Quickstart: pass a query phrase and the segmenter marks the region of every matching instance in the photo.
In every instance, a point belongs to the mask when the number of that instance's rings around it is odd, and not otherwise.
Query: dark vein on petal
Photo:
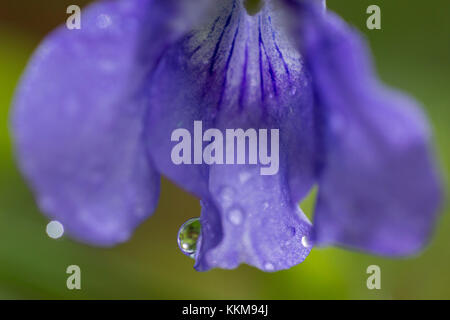
[[[218,22],[220,20],[220,16],[216,18],[210,31],[207,38],[209,38],[214,32]]]
[[[201,49],[204,43],[208,41],[208,40],[212,35],[214,32],[218,22],[220,20],[220,16],[218,17],[217,17],[213,23],[212,27],[207,36],[206,39],[202,40],[200,45],[199,45],[189,54],[189,58],[192,58],[195,54],[196,53]],[[186,39],[189,40],[189,39],[190,38]]]
[[[224,35],[229,26],[234,12],[235,6],[235,1],[233,1],[233,4],[232,9],[228,17],[220,36],[218,41],[216,44],[213,55],[211,59],[211,62],[209,70],[209,71],[210,76],[213,72],[213,71],[217,57],[218,51],[220,47]]]
[[[218,109],[219,109],[222,103],[226,88],[228,71],[231,60],[234,50],[237,37],[239,30],[240,25],[240,21],[239,21],[235,32],[234,35],[230,50],[226,63],[224,73],[224,79],[220,96],[218,105]]]
[[[273,28],[271,17],[269,16],[268,18],[270,27],[272,32],[273,41],[276,49],[278,53],[280,58],[283,63],[285,70],[288,76],[290,77],[290,72],[287,64],[279,47],[276,40],[276,36],[275,31]]]
[[[264,88],[263,66],[262,58],[261,45],[262,41],[261,28],[261,19],[259,15],[258,19],[259,29],[259,60],[260,78],[260,84],[261,96],[261,100],[264,102],[265,97]]]
[[[269,68],[269,72],[271,79],[273,89],[275,96],[279,95],[277,93],[276,80],[271,61],[266,49],[265,44],[262,38],[261,29],[261,23],[259,23],[259,31],[260,45],[261,45],[267,60]]]
[[[244,99],[246,92],[247,73],[248,65],[248,38],[247,40],[245,50],[244,68],[243,72],[243,76],[240,87],[239,107],[239,111],[242,111],[243,109],[243,105]]]
[[[189,58],[192,58],[195,54],[195,53],[199,51],[201,47],[201,45],[197,46],[189,55]]]

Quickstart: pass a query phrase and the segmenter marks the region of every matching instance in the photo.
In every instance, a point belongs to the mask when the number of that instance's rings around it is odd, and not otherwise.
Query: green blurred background
[[[8,116],[14,89],[30,55],[47,32],[66,20],[66,7],[71,4],[85,5],[88,1],[46,0],[39,1],[19,0],[2,0],[0,6],[0,104],[0,298],[7,299],[25,298],[88,299],[296,299],[349,299],[450,299],[450,215],[444,212],[432,241],[427,249],[419,256],[406,259],[392,260],[334,248],[314,249],[304,263],[285,271],[269,274],[244,265],[233,271],[219,270],[199,274],[193,268],[193,261],[182,254],[177,247],[176,236],[179,227],[186,219],[199,215],[200,207],[197,200],[167,181],[163,181],[160,203],[154,215],[140,227],[129,242],[111,249],[99,249],[76,243],[67,238],[52,241],[45,233],[47,221],[37,208],[30,192],[20,175],[14,162],[8,128]],[[450,167],[449,128],[450,108],[450,0],[421,1],[417,0],[329,0],[327,5],[365,33],[372,47],[380,76],[386,83],[409,92],[425,105],[435,133],[437,149],[445,181]],[[378,4],[382,10],[382,30],[369,31],[366,27],[366,8],[371,4]],[[66,287],[66,267],[73,264],[80,265],[82,273],[82,290],[69,291]],[[368,290],[366,286],[366,268],[373,263],[381,267],[382,290]],[[310,215],[313,209],[314,199],[309,197],[302,208]]]

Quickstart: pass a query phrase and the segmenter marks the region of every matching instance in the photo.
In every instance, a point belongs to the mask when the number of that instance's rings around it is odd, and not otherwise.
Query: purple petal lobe
[[[260,176],[260,166],[214,165],[210,170],[210,198],[202,200],[203,211],[201,216],[202,230],[202,235],[196,258],[195,268],[200,271],[205,271],[215,267],[228,269],[235,268],[241,263],[246,263],[265,271],[275,271],[289,268],[303,261],[310,252],[311,247],[305,243],[305,238],[309,237],[311,225],[298,206],[292,202],[284,174],[279,174],[271,176]]]
[[[325,127],[322,134],[324,138],[324,166],[319,179],[319,194],[314,220],[314,231],[315,245],[335,244],[387,255],[401,255],[413,253],[421,248],[429,238],[437,216],[441,193],[439,181],[430,147],[430,136],[425,117],[419,112],[415,102],[399,93],[391,91],[380,84],[374,75],[366,47],[358,34],[333,14],[323,14],[319,5],[311,5],[311,1],[298,1],[294,7],[302,18],[297,30],[301,35],[301,45],[307,66],[313,78],[313,84],[318,105],[325,120]]]
[[[150,1],[103,1],[82,11],[82,30],[71,30],[61,27],[44,41],[33,57],[18,89],[13,112],[12,124],[18,158],[22,171],[32,186],[41,208],[48,216],[61,222],[69,234],[80,240],[98,245],[111,245],[127,240],[136,226],[153,212],[157,203],[159,188],[159,176],[150,164],[144,144],[145,129],[143,119],[148,105],[139,91],[141,86],[140,66],[136,65],[137,52],[140,47],[140,31],[146,19]]]

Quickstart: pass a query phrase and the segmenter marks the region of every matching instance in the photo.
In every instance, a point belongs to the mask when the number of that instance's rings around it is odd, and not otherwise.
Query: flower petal
[[[71,30],[61,27],[45,40],[34,55],[25,73],[18,89],[13,112],[12,124],[16,147],[21,169],[33,188],[41,209],[51,218],[59,220],[71,236],[83,241],[99,245],[110,245],[127,240],[136,226],[153,212],[157,204],[159,189],[159,176],[149,162],[143,141],[144,131],[143,119],[148,105],[139,90],[140,86],[140,70],[135,61],[140,42],[140,30],[148,16],[149,1],[103,1],[91,6],[82,12],[82,30]]]
[[[215,267],[234,268],[241,263],[247,263],[263,270],[272,271],[288,268],[303,261],[311,249],[302,245],[302,238],[309,236],[310,224],[298,207],[297,200],[304,196],[314,183],[315,166],[315,126],[312,108],[312,90],[309,76],[304,71],[298,50],[290,43],[280,27],[282,17],[272,6],[273,2],[267,2],[261,12],[253,16],[248,15],[240,1],[223,1],[212,14],[208,22],[193,30],[176,45],[167,50],[153,76],[151,100],[152,107],[148,116],[149,138],[149,150],[159,171],[202,199],[202,233],[196,258],[196,269],[202,271]],[[171,158],[173,148],[178,142],[171,141],[172,133],[177,129],[186,129],[190,135],[192,145],[209,128],[217,128],[224,135],[226,129],[244,128],[265,129],[275,128],[280,130],[280,161],[282,167],[274,176],[260,176],[259,165],[206,164],[200,159],[201,164],[195,164],[193,147],[189,158],[192,164],[174,164]],[[193,121],[202,121],[202,131],[195,133]],[[208,142],[202,142],[200,153]]]
[[[319,107],[326,120],[326,126],[323,133],[325,154],[323,170],[320,175],[318,201],[314,219],[314,231],[315,245],[335,244],[387,255],[401,255],[413,253],[421,248],[429,238],[436,219],[441,195],[440,185],[430,146],[430,136],[425,117],[419,112],[415,102],[399,93],[391,91],[380,84],[374,75],[367,49],[359,35],[333,14],[323,14],[320,5],[307,1],[298,1],[295,7],[302,18],[298,30],[301,34],[301,46],[307,66],[313,77],[313,84]]]
[[[275,271],[289,268],[303,261],[309,253],[311,249],[307,242],[311,229],[310,223],[297,204],[291,201],[290,194],[284,169],[278,174],[270,176],[260,176],[260,166],[254,165],[241,166],[237,165],[213,165],[210,171],[210,186],[211,196],[207,199],[203,199],[201,220],[202,226],[202,236],[199,243],[199,250],[197,254],[195,268],[199,271],[205,271],[215,267],[227,269],[235,268],[241,263],[246,263],[265,271]]]
[[[148,131],[144,119],[148,109],[149,78],[165,50],[185,34],[211,4],[210,0],[122,0],[118,1],[101,1],[82,11],[81,30],[68,30],[62,27],[46,39],[34,56],[18,90],[13,117],[13,128],[19,161],[23,172],[32,185],[43,211],[62,222],[70,234],[81,240],[100,245],[109,245],[127,240],[134,228],[155,209],[159,191],[159,177],[150,161],[144,144]]]

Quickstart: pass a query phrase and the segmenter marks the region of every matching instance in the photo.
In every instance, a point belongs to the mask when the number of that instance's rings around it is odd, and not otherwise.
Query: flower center
[[[258,13],[262,8],[264,4],[264,0],[244,0],[244,6],[248,14],[252,16]]]

